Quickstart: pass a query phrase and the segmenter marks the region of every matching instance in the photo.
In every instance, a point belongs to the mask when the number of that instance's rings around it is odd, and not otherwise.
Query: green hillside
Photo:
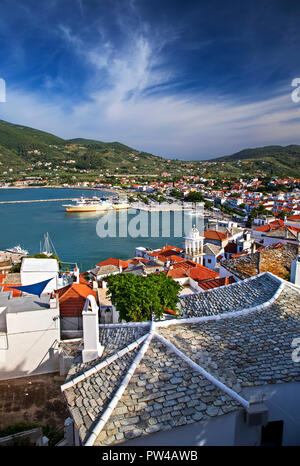
[[[35,177],[39,176],[51,182],[61,183],[95,179],[101,174],[105,175],[129,174],[158,175],[165,171],[172,176],[180,177],[184,175],[200,175],[207,179],[212,178],[222,179],[257,176],[267,177],[274,176],[284,177],[291,176],[300,178],[300,146],[296,145],[282,146],[270,146],[246,149],[234,154],[204,161],[186,161],[174,159],[169,160],[147,153],[139,151],[118,142],[105,142],[91,139],[77,138],[66,140],[49,133],[24,126],[17,125],[0,120],[0,177],[6,181],[28,176]]]
[[[121,172],[148,171],[155,166],[164,165],[165,161],[163,158],[135,150],[118,142],[114,142],[108,143],[94,140],[79,138],[69,140],[65,140],[54,135],[25,126],[17,125],[0,120],[0,161],[4,168],[11,168],[16,165],[23,168],[29,165],[34,168],[34,165],[49,162],[59,165],[61,169],[70,168],[70,160],[74,161],[72,167],[81,170],[118,170]]]
[[[217,158],[207,161],[209,163],[221,163],[226,172],[229,172],[239,174],[247,173],[254,174],[264,174],[268,176],[292,176],[300,178],[300,145],[289,145],[287,146],[268,146],[256,148],[251,148],[243,150],[234,154]]]

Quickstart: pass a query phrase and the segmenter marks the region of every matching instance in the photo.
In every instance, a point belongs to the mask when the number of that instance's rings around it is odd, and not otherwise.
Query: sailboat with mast
[[[50,237],[48,231],[44,236],[43,243],[43,245],[41,240],[40,243],[40,253],[45,255],[49,257],[49,256],[54,255],[58,257],[56,250],[52,241]]]

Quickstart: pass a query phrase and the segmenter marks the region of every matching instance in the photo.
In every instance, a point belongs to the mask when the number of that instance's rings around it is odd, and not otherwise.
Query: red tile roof
[[[88,285],[88,281],[84,278],[84,273],[81,273],[79,276],[79,283],[81,284]]]
[[[171,277],[174,279],[189,277],[197,281],[202,280],[212,279],[218,277],[219,275],[218,273],[208,268],[195,263],[192,261],[186,261],[176,264],[174,264],[173,268],[167,271],[167,276]]]
[[[136,264],[140,263],[146,264],[149,260],[150,259],[144,259],[146,258],[138,257],[140,258],[136,258],[133,260],[128,260],[128,262],[132,265],[138,265]]]
[[[214,230],[207,230],[204,232],[204,236],[206,239],[210,239],[222,241],[231,235],[227,234],[226,234],[222,232]]]
[[[99,267],[105,266],[108,265],[112,265],[118,267],[126,268],[128,267],[128,263],[127,261],[123,261],[115,258],[109,258],[97,264],[95,264]]]
[[[2,292],[4,292],[11,291],[14,298],[16,297],[20,297],[22,293],[21,290],[18,290],[10,287],[18,286],[22,286],[21,283],[17,283],[15,284],[2,284]]]
[[[88,295],[93,295],[96,299],[96,292],[92,290],[88,285],[82,284],[73,283],[57,291],[59,299],[60,311],[60,317],[81,317],[83,308]]]
[[[184,258],[179,256],[173,255],[172,254],[169,258],[171,262],[179,263],[180,262],[184,262],[185,260]]]
[[[205,281],[198,282],[198,285],[204,290],[215,288],[226,285],[230,284],[235,283],[235,281],[234,277],[230,276],[229,277],[225,277],[207,280]]]
[[[278,219],[274,221],[273,221],[268,224],[264,225],[262,225],[253,229],[255,231],[267,232],[273,230],[275,230],[283,226],[284,226],[284,221],[280,220],[282,219]]]
[[[199,281],[206,280],[219,277],[218,273],[206,267],[199,265],[199,266],[192,268],[189,273],[190,278],[195,279],[193,280]]]
[[[0,285],[3,283],[7,275],[6,271],[5,273],[0,273]]]

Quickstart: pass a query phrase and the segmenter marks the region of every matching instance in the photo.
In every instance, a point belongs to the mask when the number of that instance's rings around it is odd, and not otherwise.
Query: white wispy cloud
[[[163,85],[176,78],[176,71],[163,69],[159,52],[168,38],[157,39],[141,32],[127,32],[128,39],[119,50],[115,49],[110,41],[104,35],[93,46],[89,46],[78,36],[65,26],[59,26],[63,38],[92,70],[91,77],[88,83],[89,99],[72,104],[56,99],[47,100],[43,95],[37,92],[26,93],[21,89],[12,87],[7,83],[7,102],[0,105],[0,111],[3,119],[49,131],[66,138],[77,137],[85,137],[108,141],[117,140],[138,149],[166,156],[175,156],[181,158],[204,158],[216,155],[224,155],[248,147],[271,144],[300,143],[299,127],[300,106],[292,102],[290,95],[292,88],[287,83],[287,88],[279,90],[277,97],[242,104],[203,93],[194,95],[180,95],[170,92],[165,96],[144,92],[150,88]]]

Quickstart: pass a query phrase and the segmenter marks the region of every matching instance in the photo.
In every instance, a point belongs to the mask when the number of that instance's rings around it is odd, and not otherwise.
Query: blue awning
[[[7,288],[15,289],[28,293],[35,295],[41,296],[42,292],[43,292],[47,285],[53,278],[49,278],[51,279],[44,280],[44,281],[29,285],[23,286],[7,286]]]

